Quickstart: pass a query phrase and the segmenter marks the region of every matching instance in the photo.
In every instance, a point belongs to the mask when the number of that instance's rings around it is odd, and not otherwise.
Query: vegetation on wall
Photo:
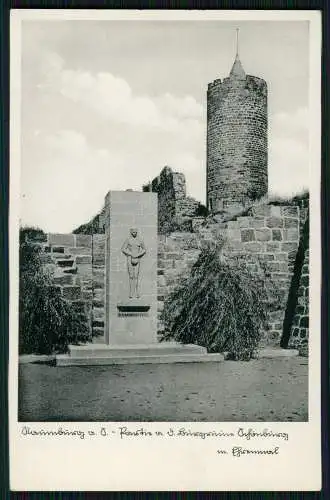
[[[19,287],[19,354],[49,354],[59,352],[66,352],[69,344],[89,341],[89,334],[85,315],[82,311],[77,309],[74,304],[67,301],[61,296],[59,288],[53,285],[52,272],[44,267],[42,263],[42,245],[30,241],[31,237],[42,236],[42,231],[35,228],[23,228],[20,232],[20,264]]]
[[[199,258],[192,268],[190,275],[178,286],[165,303],[162,317],[165,327],[163,340],[173,339],[178,342],[198,344],[207,348],[209,352],[227,352],[230,359],[250,360],[255,354],[261,338],[262,331],[267,329],[267,314],[269,308],[276,309],[279,305],[279,297],[278,290],[268,274],[266,269],[261,266],[258,272],[251,274],[247,268],[245,261],[238,258],[226,258],[222,252],[223,243],[213,249],[209,248],[202,251]]]
[[[73,234],[88,234],[86,235],[100,234],[105,232],[104,227],[100,227],[99,219],[100,217],[98,213],[92,220],[87,223],[81,225],[77,228],[72,231]]]

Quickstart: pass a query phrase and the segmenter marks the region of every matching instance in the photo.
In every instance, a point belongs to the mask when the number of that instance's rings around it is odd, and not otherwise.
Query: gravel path
[[[19,421],[207,421],[211,422],[234,421],[306,421],[308,417],[308,358],[296,357],[294,358],[262,359],[246,362],[231,362],[209,363],[111,366],[97,367],[57,367],[39,364],[27,364],[19,366]]]

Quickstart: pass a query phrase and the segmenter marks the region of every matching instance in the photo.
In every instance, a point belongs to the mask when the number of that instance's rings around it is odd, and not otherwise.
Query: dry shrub
[[[279,305],[278,289],[270,279],[270,275],[264,265],[260,265],[257,273],[250,273],[245,261],[239,258],[233,259],[227,259],[222,252],[223,244],[213,249],[208,248],[202,251],[189,276],[178,286],[165,303],[162,317],[165,327],[163,340],[173,340],[183,343],[193,343],[206,347],[209,352],[227,352],[230,359],[248,360],[255,355],[260,339],[262,330],[267,329],[267,313],[270,308],[274,311]]]
[[[41,246],[30,242],[22,236],[20,244],[19,322],[19,354],[47,354],[59,352],[66,352],[69,344],[89,341],[89,335],[86,317],[82,311],[78,311],[74,306],[60,295],[58,287],[53,286],[52,274],[44,269],[41,262],[41,256],[42,250]]]

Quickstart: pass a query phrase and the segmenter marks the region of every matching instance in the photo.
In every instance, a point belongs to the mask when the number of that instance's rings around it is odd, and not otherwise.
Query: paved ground
[[[19,366],[19,421],[26,421],[227,421],[306,421],[308,417],[308,358],[296,357],[295,358],[263,359],[241,362],[230,361],[215,363],[109,366],[101,367],[57,367],[39,364],[27,364]]]

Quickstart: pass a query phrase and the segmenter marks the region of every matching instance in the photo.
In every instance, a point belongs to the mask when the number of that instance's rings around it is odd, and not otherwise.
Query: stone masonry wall
[[[283,323],[290,284],[293,271],[294,262],[299,243],[299,207],[287,207],[264,205],[255,208],[252,216],[237,217],[237,220],[221,224],[214,224],[207,227],[198,227],[196,233],[174,233],[166,237],[160,237],[159,243],[158,266],[158,294],[159,332],[164,328],[160,321],[160,315],[164,306],[164,302],[170,293],[187,273],[197,259],[201,249],[206,244],[217,241],[220,237],[228,240],[225,251],[227,255],[243,255],[247,261],[249,269],[253,272],[260,261],[266,262],[272,278],[279,288],[282,300],[282,309],[269,312],[269,329],[263,343],[270,345],[279,345],[282,334]]]
[[[272,278],[278,285],[282,298],[282,309],[269,312],[269,328],[264,339],[265,344],[278,346],[282,335],[285,312],[301,233],[301,221],[306,219],[305,207],[264,205],[253,208],[250,216],[246,215],[225,223],[210,223],[206,226],[201,223],[194,228],[194,232],[174,232],[167,236],[159,234],[158,249],[158,332],[160,334],[164,327],[159,319],[167,297],[187,274],[197,259],[201,250],[204,246],[223,238],[227,240],[225,251],[227,255],[243,255],[251,272],[257,269],[256,265],[261,261],[266,262]],[[104,333],[105,267],[105,234],[85,235],[58,235],[50,234],[45,245],[45,258],[48,263],[56,263],[55,283],[62,288],[62,292],[66,298],[76,301],[85,307],[89,317],[94,342],[102,342]],[[290,346],[296,345],[308,335],[308,262],[309,254],[307,249],[302,271],[299,293],[290,342]]]
[[[92,287],[93,295],[92,301],[93,321],[92,325],[93,327],[93,337],[95,342],[102,342],[104,338],[105,314],[105,238],[105,234],[94,234],[92,237],[92,281],[93,289]]]
[[[309,248],[305,252],[305,254],[298,291],[297,302],[294,315],[289,343],[289,347],[299,347],[308,342],[309,334]]]
[[[267,143],[267,85],[265,81],[259,78],[248,75],[240,80],[234,77],[225,78],[222,83],[219,78],[208,85],[207,98],[207,206],[212,212],[237,206],[243,206],[250,201],[260,198],[267,193],[268,185],[267,162]]]
[[[159,175],[148,184],[144,185],[142,189],[145,192],[158,192],[158,229],[160,233],[166,233],[171,231],[175,225],[179,225],[192,218],[196,215],[196,211],[200,204],[194,198],[186,197],[186,182],[184,174],[173,171],[170,167],[166,166],[162,170]]]
[[[101,342],[104,335],[104,306],[105,284],[105,234],[88,235],[74,234],[51,234],[47,234],[47,240],[43,244],[44,252],[43,259],[44,265],[51,266],[54,273],[54,284],[60,287],[63,297],[75,303],[77,307],[83,308],[88,319],[89,329],[94,342]]]
[[[87,318],[90,334],[92,337],[92,238],[88,235],[60,234],[48,234],[47,239],[43,246],[44,253],[43,260],[44,265],[51,267],[54,273],[54,284],[60,288],[62,296],[66,299],[71,301],[78,309],[85,313]]]

